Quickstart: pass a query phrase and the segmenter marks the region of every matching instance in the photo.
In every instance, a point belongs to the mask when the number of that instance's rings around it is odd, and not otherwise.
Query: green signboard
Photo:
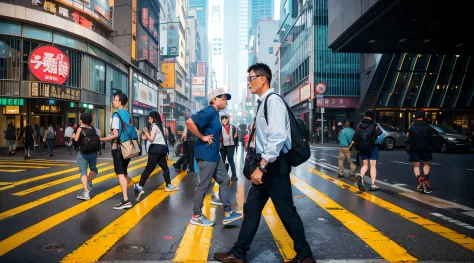
[[[3,106],[23,106],[24,104],[24,99],[20,98],[0,98],[0,105]]]

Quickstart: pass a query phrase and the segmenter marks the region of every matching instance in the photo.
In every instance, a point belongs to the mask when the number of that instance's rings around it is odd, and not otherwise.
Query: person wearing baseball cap
[[[222,127],[218,112],[226,108],[227,100],[231,100],[231,95],[227,93],[221,87],[211,91],[208,95],[209,106],[200,110],[192,115],[186,122],[187,129],[197,137],[194,148],[194,156],[198,164],[199,170],[199,182],[195,190],[193,215],[190,220],[191,224],[211,227],[214,223],[205,217],[202,212],[202,207],[207,190],[210,186],[213,178],[220,185],[219,192],[220,199],[224,207],[224,215],[223,224],[228,224],[237,220],[241,219],[243,215],[232,210],[230,200],[230,189],[229,191],[230,180],[219,152],[222,131]]]

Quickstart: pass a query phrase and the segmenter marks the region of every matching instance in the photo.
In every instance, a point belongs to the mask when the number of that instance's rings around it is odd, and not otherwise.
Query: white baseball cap
[[[231,100],[231,96],[228,92],[227,94],[223,88],[218,88],[210,91],[208,95],[208,101],[211,102],[213,98],[214,98],[221,95],[225,95],[227,100]]]

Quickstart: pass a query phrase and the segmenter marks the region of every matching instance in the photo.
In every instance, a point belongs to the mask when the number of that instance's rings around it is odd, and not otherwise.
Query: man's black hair
[[[224,119],[228,119],[230,118],[226,115],[222,115],[221,117],[221,121]]]
[[[257,75],[262,75],[266,77],[269,85],[270,85],[272,77],[272,73],[270,67],[267,65],[263,63],[257,63],[250,66],[247,71],[249,74],[252,70]]]
[[[120,91],[116,91],[114,95],[114,99],[116,95],[117,97],[118,95],[119,101],[120,101],[122,106],[126,105],[128,101],[128,99],[127,95]]]
[[[90,126],[92,122],[92,114],[89,112],[85,112],[81,114],[80,119],[81,119],[83,124],[88,125]]]

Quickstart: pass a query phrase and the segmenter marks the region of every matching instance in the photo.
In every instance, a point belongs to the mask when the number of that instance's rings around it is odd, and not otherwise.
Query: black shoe
[[[237,181],[238,180],[237,176],[232,176],[231,179],[231,181]]]
[[[120,203],[116,204],[114,207],[115,210],[119,210],[127,208],[131,208],[132,206],[132,202],[131,204],[130,200],[125,201],[122,199]]]
[[[345,175],[343,174],[338,174],[338,178],[344,178]]]
[[[50,157],[54,157],[53,156],[52,152],[51,154],[49,154]]]
[[[176,165],[176,163],[175,163],[171,165],[173,166],[173,167],[176,171],[180,171],[182,169],[180,167]]]
[[[357,182],[358,188],[360,192],[365,192],[365,188],[363,183],[362,178],[359,174],[357,177]]]

